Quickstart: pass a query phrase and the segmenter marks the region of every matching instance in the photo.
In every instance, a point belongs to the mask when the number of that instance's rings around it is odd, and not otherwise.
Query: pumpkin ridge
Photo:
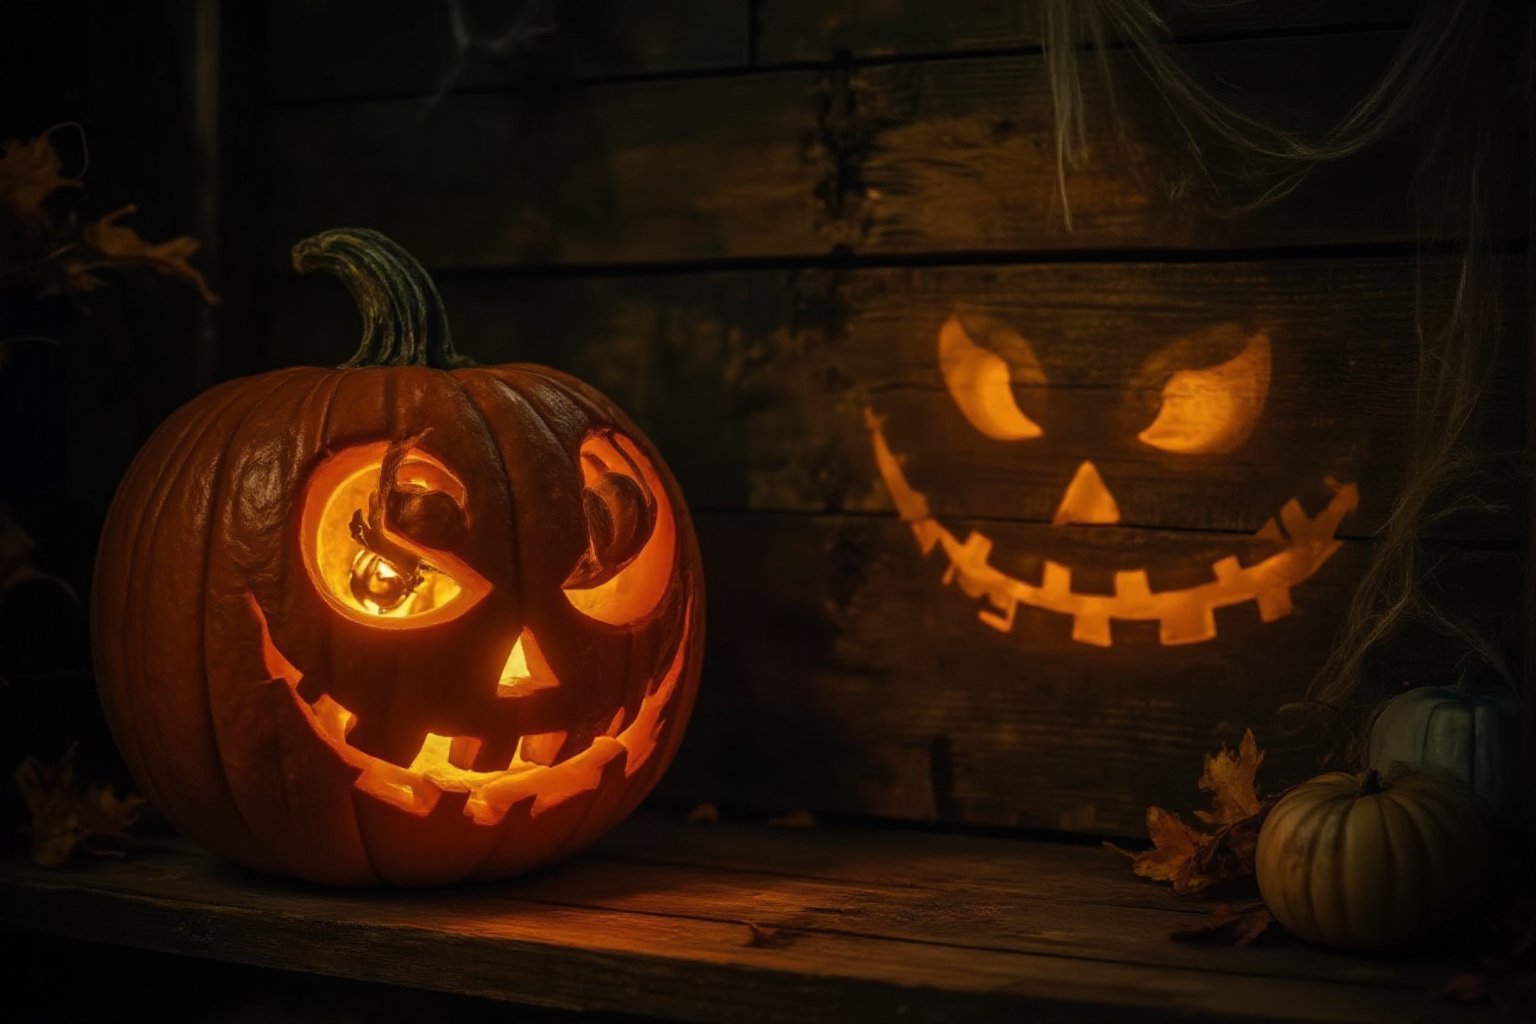
[[[207,681],[209,677],[207,624],[210,606],[208,579],[214,539],[220,533],[216,527],[206,529],[198,576],[205,581],[198,594],[197,630],[198,662],[201,666],[204,684],[196,688],[215,757],[217,775],[239,817],[249,831],[286,870],[293,870],[287,859],[259,838],[259,830],[252,825],[229,774],[224,751],[224,744],[212,706],[212,696]],[[206,492],[205,518],[211,520],[227,495],[230,455],[254,415],[269,406],[288,385],[302,383],[308,375],[304,370],[294,369],[282,373],[269,389],[240,412],[233,428],[225,432],[212,460],[210,485]]]
[[[208,409],[200,419],[191,444],[177,452],[176,470],[160,477],[161,494],[160,499],[146,503],[146,508],[153,508],[153,514],[146,514],[146,522],[157,523],[163,519],[167,505],[175,495],[184,493],[186,476],[195,472],[197,449],[207,441],[214,425],[223,420],[244,399],[256,403],[247,388],[231,388],[225,400]],[[241,811],[235,798],[215,740],[210,739],[208,753],[213,765],[208,777],[214,780],[226,809],[215,826],[220,832],[230,825],[235,825],[254,848],[260,850],[269,863],[277,860],[265,841],[260,838]],[[138,557],[145,557],[153,564],[155,551],[154,534],[146,544],[141,538],[135,547],[136,555],[129,574],[130,579],[141,575]],[[132,673],[142,682],[148,682],[153,674],[140,657],[140,666]],[[163,736],[166,731],[165,724],[157,720],[151,732]],[[204,720],[208,717],[205,697],[198,693],[195,698],[204,704]],[[218,845],[226,848],[230,845],[220,834]],[[203,641],[199,638],[199,663],[202,663],[201,646]],[[183,815],[177,814],[178,823]]]
[[[1434,860],[1434,852],[1426,837],[1425,823],[1414,802],[1393,798],[1385,802],[1399,818],[1399,827],[1395,832],[1398,842],[1404,842],[1403,836],[1410,838],[1414,848],[1414,857],[1395,857],[1398,863],[1432,864]],[[1439,880],[1431,873],[1426,880],[1433,885],[1438,884]]]
[[[115,605],[132,611],[137,605],[130,600],[132,580],[135,576],[138,555],[144,548],[145,529],[157,519],[149,513],[164,481],[150,474],[148,460],[141,464],[137,458],[119,488],[108,511],[107,521],[114,535],[131,535],[131,541],[108,542],[104,531],[102,549],[114,552],[126,546],[127,554],[114,569],[121,586],[117,591]],[[217,389],[207,395],[208,407],[189,415],[179,423],[173,418],[160,425],[146,442],[145,451],[160,445],[178,456],[175,465],[184,464],[185,453],[213,420],[217,412],[233,402],[236,389],[228,388],[229,394],[221,394]],[[139,728],[113,728],[114,737],[123,749],[130,765],[136,767],[143,763],[141,749],[137,741]],[[110,686],[101,688],[109,712],[115,707],[124,718],[138,718],[131,701],[117,699],[122,687]],[[141,769],[133,773],[136,781],[162,810],[168,803],[157,791],[156,778]],[[92,586],[93,604],[105,599],[108,561],[99,559]],[[138,674],[138,669],[130,669],[128,652],[118,647],[118,653],[110,658],[117,663],[120,675]],[[92,628],[93,643],[98,660],[106,650],[102,631]],[[119,527],[114,513],[132,509],[122,513],[137,517]],[[142,499],[128,504],[126,495],[147,492]],[[170,493],[168,488],[158,502],[162,508]],[[177,432],[170,430],[173,424],[181,429]]]
[[[294,496],[303,495],[305,481],[313,471],[318,459],[322,460],[330,447],[329,439],[332,411],[342,387],[353,374],[350,370],[326,372],[307,397],[305,402],[319,404],[319,422],[315,425],[313,437],[309,444],[301,446],[297,475],[293,488]],[[345,815],[337,815],[338,826],[347,836],[350,846],[370,876],[370,884],[382,880],[384,876],[375,862],[369,844],[364,835],[351,794],[352,783],[348,782]],[[313,416],[307,403],[301,414],[294,416],[298,422],[305,423]],[[325,645],[324,661],[330,662],[329,634],[320,634]],[[297,560],[302,566],[302,554]]]

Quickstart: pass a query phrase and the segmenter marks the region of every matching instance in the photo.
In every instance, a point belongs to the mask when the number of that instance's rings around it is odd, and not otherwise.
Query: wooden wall
[[[445,3],[284,0],[266,10],[266,106],[246,124],[267,156],[244,216],[261,259],[259,345],[225,369],[340,362],[355,344],[356,320],[341,289],[287,273],[286,247],[313,231],[346,223],[378,227],[437,271],[462,348],[483,361],[533,359],[578,373],[626,406],[667,455],[691,502],[707,559],[711,631],[703,692],[689,739],[661,792],[679,800],[1051,829],[1135,833],[1148,802],[1190,804],[1201,754],[1255,726],[1282,770],[1299,771],[1309,753],[1276,731],[1275,709],[1299,697],[1324,655],[1400,482],[1411,426],[1415,366],[1413,233],[1407,205],[1409,138],[1318,176],[1286,204],[1240,219],[1205,216],[1165,198],[1176,162],[1166,120],[1135,86],[1120,93],[1116,121],[1092,75],[1092,155],[1069,179],[1074,231],[1061,218],[1035,4],[1025,0],[570,0],[554,6],[555,30],[512,52],[456,55]],[[1148,566],[1154,587],[1204,582],[1220,558],[1263,556],[1254,534],[1292,496],[1315,513],[1331,494],[1324,478],[1360,486],[1338,553],[1294,593],[1294,613],[1264,624],[1251,603],[1218,611],[1215,640],[1165,648],[1152,627],[1117,625],[1109,650],[1073,642],[1066,616],[1024,611],[1009,634],[987,629],[935,557],[922,558],[879,478],[863,413],[873,408],[949,529],[985,532],[1026,578],[1047,556],[1076,563],[1080,589],[1107,591],[1111,568]],[[1168,8],[1186,57],[1264,109],[1304,121],[1337,113],[1390,59],[1411,5],[1363,1]],[[1179,459],[1111,435],[1124,390],[1143,357],[1175,339],[1228,320],[1269,332],[1275,372],[1263,421],[1246,446],[1229,455]],[[978,436],[951,406],[935,363],[936,330],[955,309],[990,314],[1030,337],[1047,369],[1062,443],[1010,447]],[[1444,524],[1432,547],[1448,585],[1465,582],[1470,607],[1516,639],[1522,529],[1509,519]],[[1115,528],[1051,527],[1052,510],[1081,458],[1096,458],[1125,515]],[[1411,633],[1373,668],[1383,686],[1447,674],[1445,646]],[[1489,438],[1507,451],[1520,449],[1519,366],[1510,363]],[[506,24],[493,5],[463,5],[487,39]],[[1430,295],[1445,295],[1444,274],[1431,267]],[[1491,494],[1518,493],[1491,474]]]

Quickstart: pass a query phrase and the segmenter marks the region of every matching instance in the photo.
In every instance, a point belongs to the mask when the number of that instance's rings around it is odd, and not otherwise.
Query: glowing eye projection
[[[1009,361],[990,349],[1000,349],[1010,356],[1019,383],[1040,387],[1045,386],[1046,378],[1027,341],[1005,325],[983,317],[969,317],[965,325],[957,315],[951,315],[939,331],[939,364],[946,386],[963,415],[984,436],[998,440],[1013,441],[1033,439],[1043,435],[1043,430],[1019,408],[1013,393]],[[985,340],[989,347],[984,347],[973,340],[967,324]]]
[[[676,522],[662,481],[650,461],[631,440],[617,433],[599,432],[586,437],[580,450],[584,484],[584,509],[590,539],[588,549],[565,584],[564,593],[573,606],[587,616],[610,625],[632,624],[658,608],[672,578],[676,551]]]
[[[1154,422],[1137,436],[1142,443],[1176,454],[1221,454],[1234,450],[1246,440],[1264,412],[1271,376],[1271,349],[1267,334],[1260,332],[1246,338],[1241,351],[1230,360],[1206,369],[1175,371],[1163,386],[1160,405]],[[1242,338],[1236,325],[1225,325],[1212,331],[1212,341]]]
[[[452,621],[490,592],[491,584],[452,552],[436,547],[462,541],[465,527],[462,509],[468,501],[464,486],[443,464],[418,448],[379,442],[347,449],[329,457],[317,467],[306,486],[300,529],[305,566],[317,590],[335,610],[355,621],[374,626],[410,628]]]

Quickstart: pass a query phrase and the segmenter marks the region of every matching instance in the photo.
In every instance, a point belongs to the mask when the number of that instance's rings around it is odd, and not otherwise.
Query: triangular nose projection
[[[1106,525],[1118,523],[1120,519],[1120,512],[1114,497],[1108,489],[1091,461],[1084,461],[1078,468],[1061,501],[1052,520],[1053,525],[1084,524],[1095,525]]]
[[[503,698],[514,698],[538,691],[558,686],[559,684],[530,631],[524,630],[519,636],[513,647],[503,668],[497,689],[497,696]]]

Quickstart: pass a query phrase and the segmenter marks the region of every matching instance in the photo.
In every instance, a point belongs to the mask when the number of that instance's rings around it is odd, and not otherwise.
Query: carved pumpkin
[[[1442,771],[1459,779],[1485,800],[1496,815],[1509,814],[1515,793],[1520,742],[1519,702],[1512,694],[1490,688],[1480,689],[1464,675],[1455,685],[1412,688],[1394,698],[1382,708],[1371,725],[1367,742],[1367,766],[1387,774],[1400,766],[1413,770]]]
[[[1272,622],[1292,612],[1292,589],[1309,579],[1339,549],[1338,526],[1359,505],[1356,486],[1328,480],[1332,498],[1311,516],[1293,496],[1253,535],[1270,553],[1246,565],[1232,554],[1210,564],[1208,580],[1184,587],[1154,588],[1147,565],[1115,566],[1111,594],[1074,587],[1073,565],[1047,558],[1036,581],[994,557],[992,538],[975,530],[962,540],[934,516],[928,497],[909,482],[903,459],[887,442],[884,419],[865,409],[878,471],[902,520],[908,524],[924,556],[939,548],[944,558],[943,583],[955,583],[968,598],[984,598],[979,620],[998,631],[1011,631],[1020,606],[1071,617],[1072,640],[1101,647],[1111,646],[1113,622],[1154,622],[1162,645],[1198,643],[1216,638],[1216,609],[1252,602],[1262,622]],[[1265,409],[1271,374],[1271,344],[1266,332],[1221,323],[1197,337],[1177,340],[1149,356],[1127,388],[1126,408],[1136,444],[1180,458],[1221,455],[1237,450],[1255,429]],[[938,365],[946,387],[963,419],[987,440],[1023,444],[1049,443],[1045,430],[1019,403],[1020,393],[1043,405],[1049,401],[1049,380],[1029,340],[989,317],[954,315],[943,324],[938,335]],[[1093,460],[1084,458],[1064,485],[1051,523],[1056,526],[1108,526],[1121,522],[1121,508],[1108,481]],[[1212,364],[1207,357],[1215,351],[1224,355]]]
[[[1322,945],[1370,952],[1414,947],[1475,909],[1493,849],[1491,830],[1474,797],[1456,780],[1433,773],[1409,773],[1385,782],[1375,770],[1359,776],[1337,771],[1316,777],[1292,790],[1274,806],[1261,829],[1254,866],[1261,894],[1274,917],[1297,936]]]
[[[433,283],[405,252],[376,232],[340,229],[296,245],[295,268],[333,271],[349,285],[364,315],[364,339],[355,356],[340,369],[294,368],[227,383],[191,401],[156,431],[127,472],[106,522],[94,585],[93,630],[102,698],[115,733],[138,782],[171,823],[215,851],[251,868],[337,884],[424,884],[509,874],[573,852],[623,818],[651,788],[677,748],[695,696],[703,632],[702,572],[691,523],[675,482],[646,439],[609,400],[572,377],[535,365],[476,367],[456,355]]]

